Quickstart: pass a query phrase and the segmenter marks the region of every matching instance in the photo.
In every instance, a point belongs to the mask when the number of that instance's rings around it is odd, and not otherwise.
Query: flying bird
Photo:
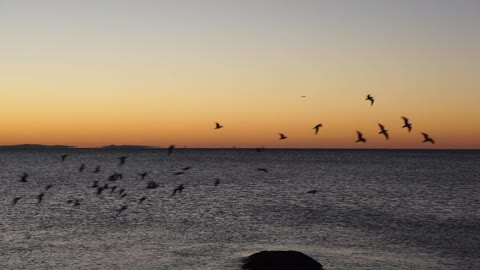
[[[23,182],[28,182],[27,179],[29,175],[27,173],[23,173],[23,175],[21,175],[21,179],[18,181]]]
[[[43,201],[44,193],[43,192],[38,195],[37,196],[37,204],[39,204]]]
[[[121,207],[117,212],[117,216],[127,209],[127,207],[128,206],[125,205],[121,206]]]
[[[279,140],[282,140],[287,139],[287,135],[286,137],[283,133],[278,133],[279,137],[280,136]]]
[[[175,145],[170,145],[168,148],[168,155],[171,155],[173,151],[173,150],[175,147]]]
[[[369,100],[371,102],[371,106],[373,106],[374,102],[374,100],[373,96],[372,96],[369,94],[368,94],[365,100]]]
[[[61,161],[64,162],[65,160],[69,155],[67,154],[65,154],[61,156]]]
[[[420,133],[424,136],[424,140],[423,143],[428,142],[433,143],[431,144],[435,144],[435,141],[430,137],[429,136],[429,135],[425,133]]]
[[[215,122],[215,123],[215,128],[213,129],[219,129],[224,127],[220,124],[221,123]]]
[[[267,173],[268,173],[268,170],[265,168],[257,168],[257,171],[261,171]]]
[[[313,129],[315,130],[315,134],[318,134],[320,127],[324,127],[323,126],[322,124],[317,124],[316,127],[315,125]]]
[[[82,164],[79,169],[79,172],[83,172],[83,171],[85,168],[85,164]]]
[[[174,190],[172,196],[174,196],[177,192],[180,193],[182,192],[184,188],[183,184],[181,184],[176,188]]]
[[[380,127],[380,131],[379,134],[383,134],[388,141],[389,137],[388,130],[385,129],[383,125],[379,123],[378,126]]]
[[[119,157],[120,162],[119,165],[120,166],[124,164],[127,158],[126,156],[121,156],[123,157]]]
[[[357,135],[358,139],[354,142],[361,142],[366,143],[366,139],[364,138],[362,133],[359,131],[357,131]]]
[[[147,189],[154,189],[158,187],[159,185],[159,184],[153,181],[149,181],[147,185]]]
[[[404,122],[404,126],[403,124],[402,128],[407,128],[409,133],[410,131],[411,133],[412,128],[412,124],[410,123],[409,122],[408,118],[407,118],[403,116],[400,118],[402,118]]]
[[[21,198],[22,197],[15,197],[14,199],[13,197],[12,204],[12,205],[16,205],[17,203]]]

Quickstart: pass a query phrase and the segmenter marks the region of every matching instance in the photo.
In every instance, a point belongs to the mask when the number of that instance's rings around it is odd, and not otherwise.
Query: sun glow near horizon
[[[0,145],[29,143],[60,144],[88,147],[116,144],[167,146],[171,144],[192,147],[233,147],[340,148],[480,148],[480,115],[479,102],[480,36],[476,27],[480,21],[474,10],[480,10],[479,3],[464,1],[455,4],[456,13],[451,12],[454,4],[448,2],[396,3],[390,6],[380,1],[366,1],[362,6],[353,1],[286,1],[270,6],[266,2],[246,3],[207,1],[203,4],[186,1],[173,2],[127,1],[120,3],[105,0],[96,2],[70,3],[59,1],[0,1],[0,29],[5,33],[0,48],[1,94]],[[378,123],[384,124],[391,134],[389,142],[378,134]],[[436,145],[422,144],[421,132],[427,132],[437,141]],[[408,116],[413,125],[412,134],[403,129],[401,116]],[[356,130],[362,131],[367,139],[367,144],[356,144]],[[372,108],[364,98],[371,93],[377,100]],[[312,129],[318,122],[325,124],[316,137]],[[220,130],[213,130],[216,120],[226,126]],[[287,140],[277,140],[279,131],[289,136]]]

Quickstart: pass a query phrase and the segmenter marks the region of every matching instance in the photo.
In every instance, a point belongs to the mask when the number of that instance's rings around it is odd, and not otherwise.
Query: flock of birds
[[[388,130],[386,130],[384,125],[378,123],[380,130],[378,134],[380,134],[384,136],[386,140],[389,140],[389,135]],[[407,117],[403,116],[401,118],[404,122],[403,128],[407,128],[408,132],[412,132],[412,125]],[[367,140],[360,131],[356,131],[357,137],[356,143],[361,142],[366,144]],[[424,138],[423,143],[428,142],[432,144],[436,144],[433,138],[432,138],[426,133],[421,132]],[[364,100],[370,101],[370,105],[373,106],[375,100],[372,95],[368,94]],[[323,125],[321,122],[313,127],[315,131],[315,135],[317,135],[320,129]],[[279,140],[284,140],[288,138],[284,133],[278,133],[279,137]],[[215,121],[215,129],[220,129],[224,126]],[[307,96],[302,96],[300,97],[304,98]]]
[[[127,194],[125,189],[115,182],[124,178],[122,173],[115,172],[108,176],[106,183],[100,183],[100,181],[94,181],[90,188],[94,190],[94,194],[99,196],[110,191],[110,196],[117,192],[121,199],[125,198]],[[36,196],[37,204],[42,204],[46,192],[54,186],[50,184],[45,186],[44,190]],[[406,117],[402,116],[404,124],[401,128],[406,128],[408,132],[412,132],[412,125]],[[389,137],[388,131],[383,124],[378,124],[380,129],[379,134],[384,136],[388,141]],[[181,194],[185,187],[182,183],[173,189],[171,196]],[[157,189],[160,185],[156,182],[152,180],[147,182],[146,189]],[[69,199],[66,203],[75,207],[81,205],[81,201],[78,199]],[[357,131],[357,140],[354,142],[359,142],[366,143],[366,139],[360,131]],[[435,142],[427,133],[421,133],[424,138],[423,143],[428,142],[434,144]],[[29,174],[25,172],[20,177],[19,182],[24,183],[28,183]],[[127,156],[122,156],[118,158],[119,162],[117,166],[121,167],[127,162]],[[176,172],[173,175],[182,175],[191,168],[191,166],[187,166]],[[119,215],[127,209],[128,205],[124,204],[117,210],[116,215]],[[145,195],[137,199],[136,204],[141,204],[148,199]],[[315,135],[318,135],[320,128],[324,126],[321,123],[314,126]],[[175,145],[170,145],[167,149],[167,154],[170,155],[174,152]],[[370,103],[372,107],[375,101],[374,97],[369,94],[366,98]],[[12,200],[12,205],[16,205],[23,197],[14,197]],[[139,174],[140,179],[143,180],[148,176],[148,172],[143,172]],[[86,168],[86,164],[81,164],[77,172],[82,173]],[[215,121],[215,125],[214,129],[222,129],[223,125]],[[288,138],[285,134],[279,132],[279,139],[284,140]],[[256,170],[264,173],[268,173],[268,168],[257,168]],[[100,166],[96,166],[92,172],[98,174],[101,170]],[[68,154],[65,154],[60,157],[62,163],[66,161]],[[213,184],[216,188],[220,183],[220,179],[216,178]],[[307,194],[313,194],[317,193],[317,189],[307,191]],[[256,148],[256,152],[261,152],[265,148]]]

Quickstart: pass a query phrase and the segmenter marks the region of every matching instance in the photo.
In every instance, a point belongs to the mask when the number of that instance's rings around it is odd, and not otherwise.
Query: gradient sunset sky
[[[480,1],[413,0],[395,1],[246,0],[242,1],[218,0],[165,1],[141,0],[77,0],[0,0],[0,145],[33,143],[46,144],[64,144],[82,147],[95,147],[110,144],[128,144],[187,147],[243,147],[382,148],[480,148]],[[377,123],[383,123],[390,132],[389,142],[379,135]],[[421,132],[427,132],[437,141],[436,145],[422,144]],[[402,126],[401,116],[407,116],[414,125],[410,135]],[[362,131],[368,141],[365,145],[355,144],[356,130]],[[364,98],[371,93],[377,100],[372,108]],[[317,122],[325,125],[316,137],[312,128]],[[213,130],[216,120],[225,126],[220,130]],[[278,140],[279,131],[290,137],[282,141]]]

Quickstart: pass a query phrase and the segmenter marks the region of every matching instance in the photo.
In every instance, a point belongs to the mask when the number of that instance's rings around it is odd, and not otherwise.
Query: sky
[[[0,145],[36,143],[95,147],[112,144],[202,147],[354,148],[480,148],[480,1],[413,0],[397,1],[246,0],[242,1],[218,0],[189,1],[117,0],[0,0]],[[408,117],[414,126],[411,134],[402,128],[402,116]],[[388,141],[379,134],[378,123],[383,123],[391,135]],[[427,133],[436,140],[436,145],[424,144],[421,132]],[[357,129],[368,139],[366,144],[355,143]],[[375,103],[372,107],[364,98],[368,94],[374,95]],[[324,124],[317,136],[312,128],[318,123]],[[214,131],[215,122],[220,122],[225,128]],[[280,131],[289,137],[285,140],[278,140]]]

